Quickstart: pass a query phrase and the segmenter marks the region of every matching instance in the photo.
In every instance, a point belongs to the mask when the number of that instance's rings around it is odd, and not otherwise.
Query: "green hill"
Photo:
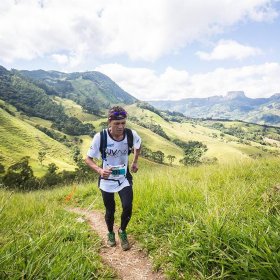
[[[18,71],[14,70],[11,73],[2,67],[0,70],[0,99],[16,107],[21,112],[30,117],[37,117],[52,121],[53,123],[53,127],[58,130],[70,135],[74,135],[91,134],[93,130],[92,126],[88,124],[84,124],[75,117],[70,117],[64,112],[64,107],[52,100],[52,95],[55,91],[44,83],[27,77],[23,75]]]
[[[127,229],[128,237],[141,250],[145,251],[155,270],[161,269],[168,279],[280,279],[279,230],[280,224],[279,213],[280,199],[278,186],[280,181],[279,166],[279,159],[257,159],[241,159],[228,164],[220,164],[207,166],[172,168],[139,160],[139,171],[134,176],[134,187],[133,214]],[[73,185],[53,189],[24,193],[13,193],[0,189],[1,220],[0,227],[0,279],[116,279],[117,273],[102,263],[99,254],[101,237],[92,231],[92,226],[83,216],[70,213],[67,209],[70,205],[90,211],[98,209],[104,213],[104,208],[101,193],[98,189],[96,180],[86,184],[77,184],[77,190],[69,202],[64,201],[73,190]],[[116,195],[116,224],[119,225],[122,210],[120,198]]]
[[[124,106],[128,113],[127,126],[136,130],[142,139],[143,145],[153,152],[164,152],[164,166],[139,158],[139,171],[134,176],[134,190],[133,213],[127,232],[149,256],[155,269],[162,269],[168,278],[197,279],[279,279],[279,220],[279,198],[280,128],[253,124],[239,121],[206,120],[186,118],[179,113],[159,110],[144,102],[125,103],[121,97],[116,103]],[[104,209],[100,192],[95,178],[83,183],[86,172],[79,168],[83,181],[72,181],[64,187],[30,192],[11,192],[0,188],[1,205],[0,242],[0,278],[20,278],[57,279],[62,277],[66,279],[109,279],[117,277],[116,272],[101,263],[98,253],[100,246],[100,237],[93,233],[87,223],[78,224],[77,216],[67,211],[65,207],[71,205],[86,209]],[[114,98],[114,93],[100,93],[99,112],[87,110],[82,103],[86,96],[90,97],[96,89],[96,82],[82,78],[80,73],[69,74],[69,81],[60,72],[36,71],[42,80],[26,77],[16,71],[10,72],[0,66],[0,161],[6,167],[16,162],[24,156],[29,156],[36,176],[45,175],[48,163],[54,163],[62,169],[74,170],[73,148],[80,149],[83,158],[92,140],[92,135],[76,128],[88,128],[92,134],[102,128],[107,119],[105,113],[109,105],[105,98]],[[207,146],[206,158],[218,158],[218,164],[191,166],[184,166],[179,162],[184,156],[184,150],[177,144],[181,142],[198,141]],[[121,201],[116,197],[116,223],[120,223]],[[47,156],[41,167],[37,157],[39,151],[45,151]],[[168,155],[176,156],[172,167],[168,165]],[[69,202],[64,201],[70,194],[74,194]],[[57,85],[50,85],[54,80],[57,76]],[[76,193],[72,192],[74,182]]]
[[[1,151],[3,155],[3,162],[7,165],[15,162],[20,154],[17,147],[18,143],[23,147],[23,155],[31,155],[32,164],[39,173],[43,171],[37,160],[38,152],[46,147],[47,157],[45,164],[54,162],[63,169],[74,169],[74,163],[71,158],[71,150],[75,145],[79,148],[83,157],[85,156],[93,135],[97,131],[101,129],[101,124],[106,122],[106,112],[109,106],[116,104],[123,105],[128,112],[127,126],[137,131],[142,138],[144,147],[154,153],[159,151],[164,154],[164,163],[169,165],[168,156],[175,157],[173,164],[178,165],[185,155],[182,146],[175,145],[175,141],[198,141],[206,145],[208,150],[204,156],[205,163],[215,157],[220,162],[226,162],[235,158],[262,157],[278,156],[280,144],[280,129],[271,127],[239,122],[215,120],[205,120],[188,118],[180,113],[158,110],[147,103],[138,101],[130,95],[122,90],[106,76],[97,72],[73,73],[67,74],[59,72],[38,70],[39,71],[7,71],[3,66],[0,70],[0,96],[3,100],[0,105],[1,109],[1,128],[3,132],[1,137]],[[92,110],[84,105],[85,100],[92,106]],[[13,135],[16,140],[11,140]]]
[[[22,70],[21,73],[26,76],[43,82],[52,87],[57,93],[61,97],[73,100],[80,105],[86,110],[92,113],[99,113],[104,108],[110,108],[111,104],[121,103],[128,104],[134,103],[137,99],[132,96],[123,90],[107,76],[99,72],[93,71],[70,73],[69,74],[55,71],[42,71],[44,70],[30,71]]]
[[[72,153],[71,149],[56,141],[26,122],[21,120],[18,118],[11,115],[2,109],[0,107],[0,141],[1,161],[5,166],[9,166],[15,163],[24,156],[30,156],[31,161],[30,162],[36,175],[42,175],[46,170],[46,165],[53,162],[61,169],[70,170],[74,170],[74,162],[72,158]],[[38,161],[38,151],[46,151],[46,158],[43,162],[44,167],[41,166]]]

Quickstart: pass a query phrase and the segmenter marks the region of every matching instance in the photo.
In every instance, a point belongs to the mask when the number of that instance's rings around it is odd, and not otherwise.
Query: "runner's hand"
[[[132,163],[131,166],[131,170],[134,174],[135,173],[138,171],[138,167],[137,163]]]
[[[100,172],[101,177],[105,179],[109,179],[108,178],[112,172],[112,167],[108,169],[102,169]]]

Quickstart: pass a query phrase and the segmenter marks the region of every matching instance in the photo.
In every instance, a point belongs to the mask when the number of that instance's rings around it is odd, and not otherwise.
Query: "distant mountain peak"
[[[274,94],[269,98],[272,99],[279,99],[280,97],[280,93],[276,93]]]
[[[243,91],[231,91],[227,92],[227,93],[224,99],[227,100],[229,100],[239,98],[247,98],[244,93]]]

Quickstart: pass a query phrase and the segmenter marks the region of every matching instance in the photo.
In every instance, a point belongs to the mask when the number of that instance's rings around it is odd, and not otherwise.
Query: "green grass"
[[[145,145],[153,150],[162,150],[166,156],[170,154],[176,156],[174,164],[179,164],[179,160],[184,156],[182,149],[175,145],[171,142],[155,134],[144,128],[138,126],[129,122],[129,116],[133,116],[143,121],[144,120],[150,122],[152,119],[156,124],[160,124],[163,129],[172,140],[177,138],[183,141],[199,141],[207,145],[208,149],[206,156],[211,157],[217,157],[220,162],[226,162],[230,159],[246,158],[250,156],[256,156],[260,154],[262,156],[267,156],[269,154],[255,147],[262,147],[259,143],[252,142],[251,146],[239,143],[237,143],[238,138],[226,134],[222,140],[220,136],[221,132],[217,130],[197,124],[193,124],[189,122],[178,123],[176,122],[167,122],[154,113],[140,108],[134,104],[126,107],[129,114],[128,119],[128,126],[130,126],[138,131]],[[244,123],[238,122],[222,122],[227,128],[231,125],[244,127]],[[214,138],[212,133],[216,133],[218,137]],[[250,125],[251,127],[257,128],[254,126]],[[266,146],[266,148],[271,149],[271,148]],[[263,127],[257,126],[261,129]]]
[[[79,119],[81,121],[91,121],[98,118],[90,114],[83,112],[82,107],[73,101],[71,100],[62,98],[55,96],[56,97],[52,100],[54,101],[58,104],[60,104],[64,107],[65,111],[66,114],[70,117],[75,117]]]
[[[43,119],[36,117],[26,117],[25,116],[24,121],[32,125],[33,126],[40,125],[47,128],[51,129],[52,123],[51,121]]]
[[[43,162],[44,165],[54,162],[61,168],[68,170],[72,170],[75,168],[71,150],[62,144],[54,140],[24,121],[12,116],[0,108],[0,146],[1,156],[3,157],[2,161],[5,165],[7,167],[15,163],[24,156],[30,156],[32,165],[37,167],[38,173],[39,174],[44,171],[42,170],[38,161],[38,151],[46,151],[46,158]]]
[[[273,192],[273,186],[280,182],[279,161],[257,161],[249,160],[245,162],[240,161],[233,164],[175,170],[171,169],[165,175],[162,170],[151,173],[146,180],[141,178],[139,188],[134,192],[137,198],[134,210],[134,231],[145,247],[152,251],[160,265],[164,264],[168,265],[167,273],[174,278],[179,278],[178,275],[183,275],[187,279],[193,277],[215,279],[219,277],[233,279],[280,279],[280,257],[279,250],[280,242],[278,229],[280,225],[279,208],[280,204],[279,195]]]
[[[280,240],[279,236],[280,220],[280,194],[272,188],[280,182],[279,159],[243,159],[222,164],[175,168],[156,165],[140,159],[138,173],[134,175],[134,194],[133,215],[127,230],[138,242],[138,246],[149,254],[155,269],[162,268],[167,276],[172,279],[280,279]],[[78,185],[75,194],[67,204],[64,200],[72,190],[73,186],[25,194],[13,194],[9,201],[9,192],[0,191],[1,205],[7,204],[1,214],[1,235],[0,264],[2,276],[18,279],[24,275],[24,279],[37,278],[57,278],[61,273],[70,279],[90,279],[90,275],[107,278],[114,273],[101,265],[97,252],[100,245],[98,237],[91,233],[87,224],[76,224],[75,215],[62,210],[69,205],[76,206],[87,209],[100,209],[104,214],[104,207],[96,182]],[[116,194],[116,222],[120,224],[121,206],[120,200]]]
[[[65,210],[61,207],[57,205],[57,200],[64,201],[66,197],[71,191],[72,187],[49,191],[43,191],[25,194],[15,193],[9,198],[11,194],[5,191],[0,191],[0,279],[107,279],[116,277],[114,272],[102,264],[98,252],[101,243],[97,234],[93,233],[86,222],[80,224],[76,220],[76,215]]]
[[[200,141],[208,146],[207,157],[216,157],[221,163],[226,161],[231,158],[247,157],[268,156],[268,153],[260,149],[261,144],[252,142],[251,146],[239,143],[237,143],[237,138],[226,134],[222,140],[220,136],[220,131],[207,127],[187,122],[180,123],[172,122],[167,122],[153,112],[139,108],[134,104],[125,107],[129,114],[127,124],[128,127],[136,130],[142,139],[144,145],[154,151],[162,150],[165,155],[165,162],[168,163],[167,155],[175,156],[174,165],[180,165],[179,160],[183,158],[184,154],[183,150],[172,142],[165,139],[147,129],[132,123],[129,119],[130,116],[134,116],[145,122],[150,122],[151,120],[155,123],[160,124],[171,140],[177,138],[183,141]],[[6,167],[14,163],[23,155],[27,155],[31,156],[31,163],[37,176],[42,176],[46,169],[40,165],[37,158],[39,151],[44,150],[48,153],[46,159],[43,163],[46,167],[49,163],[55,162],[61,169],[70,170],[74,170],[74,164],[71,150],[60,143],[52,139],[33,127],[37,124],[50,128],[52,122],[37,118],[31,118],[23,117],[18,114],[15,118],[1,109],[0,114],[0,148],[4,163]],[[88,122],[94,125],[96,132],[100,130],[99,123],[107,119],[101,119],[97,117],[83,112],[81,106],[70,100],[57,97],[53,100],[62,105],[70,116],[74,116],[85,122]],[[222,122],[225,126],[229,127],[230,125],[241,126],[249,132],[258,128],[262,129],[262,127],[255,125],[244,126],[244,123],[238,122]],[[78,136],[85,141],[80,145],[82,156],[85,156],[92,139],[87,136]],[[275,133],[275,128],[268,128],[266,134]],[[274,150],[276,149],[266,146],[267,150]],[[212,133],[216,133],[218,137],[214,138]],[[74,137],[68,136],[70,139]]]
[[[280,279],[280,240],[279,236],[280,220],[279,212],[280,208],[280,194],[274,192],[273,186],[280,182],[279,159],[271,160],[261,160],[243,159],[226,164],[185,168],[174,168],[155,165],[141,160],[139,172],[134,175],[134,205],[133,216],[128,228],[128,233],[133,235],[139,241],[139,246],[148,252],[153,260],[155,268],[162,267],[167,275],[173,279]],[[94,205],[104,211],[100,194],[93,195],[88,191],[87,199],[82,199],[82,194],[77,195],[72,202],[83,207],[88,207],[94,200]],[[117,206],[116,219],[120,223],[121,203],[117,197]]]

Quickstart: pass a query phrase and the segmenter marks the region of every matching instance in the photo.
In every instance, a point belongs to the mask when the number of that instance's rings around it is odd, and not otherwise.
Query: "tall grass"
[[[156,269],[161,267],[170,279],[280,279],[280,240],[279,236],[280,220],[280,194],[272,187],[280,183],[279,159],[261,160],[248,159],[220,165],[174,168],[152,164],[145,161],[139,161],[139,172],[134,175],[134,198],[133,215],[127,230],[151,256]],[[49,279],[84,279],[114,277],[114,273],[101,264],[97,253],[100,245],[98,237],[92,233],[86,224],[78,224],[75,219],[75,215],[64,210],[66,206],[65,198],[72,191],[72,186],[51,191],[37,192],[26,194],[13,194],[10,200],[8,192],[0,192],[1,205],[7,202],[0,216],[1,221],[0,278]],[[68,204],[88,209],[97,208],[104,210],[102,199],[95,181],[87,185],[77,185],[77,191]],[[116,221],[120,223],[121,204],[117,195]]]
[[[241,161],[229,164],[176,169],[166,168],[157,168],[151,172],[149,167],[141,169],[143,173],[147,172],[149,176],[143,176],[139,174],[134,189],[135,198],[134,207],[134,214],[131,225],[134,233],[141,242],[143,247],[147,248],[152,254],[158,266],[165,267],[165,272],[170,276],[177,279],[182,278],[216,279],[220,278],[239,279],[280,279],[280,240],[279,236],[280,220],[279,212],[280,200],[280,194],[274,191],[273,186],[280,182],[279,159],[257,161],[251,160]]]
[[[114,277],[115,273],[102,265],[98,252],[100,245],[100,239],[96,234],[92,233],[86,222],[82,223],[78,223],[75,215],[66,211],[57,205],[57,198],[65,200],[66,195],[70,193],[70,188],[66,188],[53,191],[43,191],[25,194],[16,193],[12,194],[4,191],[0,191],[0,269],[0,279],[97,279]]]

